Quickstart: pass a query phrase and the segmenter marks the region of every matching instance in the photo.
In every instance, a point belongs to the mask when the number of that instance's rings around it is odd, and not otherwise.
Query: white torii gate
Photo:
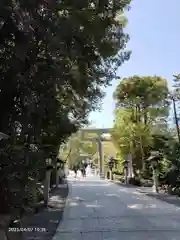
[[[96,142],[98,146],[99,158],[99,163],[100,177],[103,178],[104,178],[104,159],[102,145],[102,141],[111,141],[110,139],[111,137],[109,133],[112,130],[107,128],[105,129],[81,129],[80,132],[80,137],[82,141],[85,141]],[[95,133],[99,136],[95,137],[86,138],[84,135],[85,135],[85,133]],[[105,135],[108,134],[108,136],[102,136]]]

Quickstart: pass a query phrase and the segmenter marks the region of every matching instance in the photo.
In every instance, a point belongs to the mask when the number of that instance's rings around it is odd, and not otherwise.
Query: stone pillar
[[[153,187],[153,192],[158,193],[159,192],[158,189],[158,174],[157,169],[153,167],[153,185],[152,189]]]
[[[57,189],[59,185],[59,181],[60,173],[59,175],[60,171],[57,167],[56,169],[56,187]]]
[[[113,181],[113,177],[112,170],[109,171],[110,175],[109,177],[111,181],[112,179]]]
[[[51,170],[47,170],[46,173],[44,185],[44,203],[46,207],[48,205],[49,195],[50,184]]]
[[[124,168],[125,180],[125,184],[128,184],[128,168],[126,167]]]
[[[131,178],[135,177],[134,176],[133,168],[132,161],[132,155],[130,154],[129,153],[127,157],[128,163],[128,179]]]
[[[69,169],[67,163],[64,167],[65,178],[66,177],[67,177],[69,173]]]
[[[104,178],[104,170],[103,155],[102,148],[102,144],[100,139],[98,139],[97,142],[98,146],[99,158],[99,168],[100,172],[99,175],[100,173],[100,178]]]

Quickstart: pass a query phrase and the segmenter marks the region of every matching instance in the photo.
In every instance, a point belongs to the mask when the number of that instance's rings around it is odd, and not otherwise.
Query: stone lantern
[[[125,184],[129,183],[128,182],[128,166],[129,162],[130,161],[126,160],[124,162],[124,170],[125,180]]]
[[[161,156],[159,152],[157,151],[152,151],[150,157],[149,156],[148,160],[151,164],[153,171],[153,192],[158,193],[158,184],[159,186],[158,179],[158,173],[157,171],[158,163],[161,158]]]
[[[48,206],[49,195],[50,183],[51,172],[53,168],[52,161],[52,159],[51,158],[47,158],[45,159],[46,165],[46,173],[45,177],[44,190],[44,202],[45,206]]]

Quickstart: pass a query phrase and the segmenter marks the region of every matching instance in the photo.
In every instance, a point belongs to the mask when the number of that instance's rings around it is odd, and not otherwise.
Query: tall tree
[[[166,125],[166,119],[168,115],[169,108],[168,93],[167,81],[160,77],[154,76],[156,77],[144,77],[135,76],[123,79],[117,87],[114,96],[116,103],[117,109],[115,117],[114,134],[113,132],[114,137],[119,144],[120,150],[126,154],[129,152],[133,154],[133,160],[139,170],[143,168],[145,159],[152,148],[153,140],[153,132],[157,131],[156,124],[161,125]]]
[[[129,108],[133,110],[133,114],[132,116],[134,122],[142,122],[142,121],[146,124],[151,121],[157,118],[155,117],[167,116],[169,110],[168,105],[169,107],[168,96],[168,88],[167,81],[160,77],[155,76],[153,77],[149,76],[141,77],[137,76],[133,76],[128,78],[122,79],[115,92],[114,97],[118,107]]]
[[[87,122],[87,117],[90,111],[97,108],[99,103],[103,96],[102,87],[108,86],[116,75],[115,71],[124,61],[128,60],[130,53],[125,49],[129,36],[124,33],[124,21],[122,14],[129,4],[131,0],[116,1],[104,0],[94,4],[94,0],[77,1],[64,0],[64,1],[47,0],[29,1],[22,0],[16,1],[0,1],[0,71],[1,75],[0,90],[0,107],[1,111],[0,130],[10,135],[9,148],[4,150],[0,168],[1,179],[9,180],[13,175],[15,182],[22,178],[25,186],[29,176],[35,175],[37,168],[45,167],[45,158],[52,153],[58,154],[59,145],[63,142],[82,125]],[[32,152],[32,144],[36,151]],[[117,17],[119,13],[121,17]],[[10,186],[6,188],[10,190]]]
[[[147,151],[150,147],[152,143],[151,130],[151,129],[150,125],[145,125],[141,123],[134,123],[132,120],[132,110],[128,109],[127,110],[123,109],[118,109],[116,112],[115,119],[114,128],[113,126],[112,136],[120,152],[120,155],[125,159],[126,155],[130,153],[132,154],[133,160],[133,164],[135,164],[137,169],[141,169],[144,163],[144,159],[147,153]]]

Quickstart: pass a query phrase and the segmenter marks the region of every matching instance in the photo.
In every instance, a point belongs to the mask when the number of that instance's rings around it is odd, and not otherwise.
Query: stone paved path
[[[128,188],[119,186],[105,180],[101,180],[91,177],[89,177],[84,180],[80,179],[69,179],[70,185],[70,193],[66,209],[64,213],[64,219],[58,228],[53,240],[122,240],[180,240],[180,208],[174,205],[166,203],[158,199],[149,197],[142,193],[137,192],[134,188]]]

